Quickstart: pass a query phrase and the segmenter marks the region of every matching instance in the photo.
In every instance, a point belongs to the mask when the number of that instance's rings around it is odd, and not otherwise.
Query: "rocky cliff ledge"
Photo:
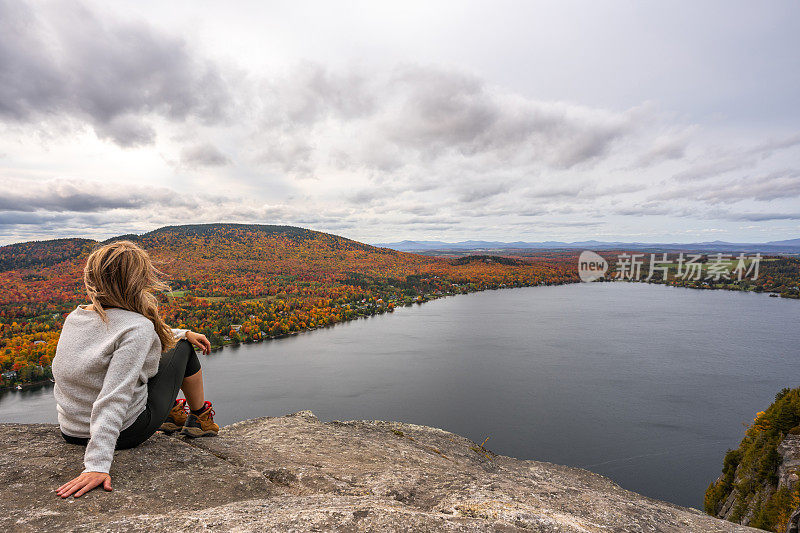
[[[580,469],[498,456],[462,437],[439,429],[401,423],[377,421],[321,422],[309,411],[287,416],[260,418],[223,427],[218,437],[188,441],[176,436],[157,435],[138,448],[116,452],[112,473],[114,492],[95,490],[78,499],[60,500],[52,490],[81,471],[82,448],[64,443],[55,425],[0,424],[0,531],[267,531],[488,531],[585,532],[706,532],[759,531],[712,518],[697,511],[650,499],[625,490],[603,477]]]

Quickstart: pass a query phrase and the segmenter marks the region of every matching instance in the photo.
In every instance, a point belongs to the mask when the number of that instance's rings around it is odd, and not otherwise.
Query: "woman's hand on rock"
[[[74,493],[74,497],[79,497],[89,491],[101,485],[107,491],[112,491],[111,482],[111,478],[108,473],[96,472],[85,472],[58,488],[55,492],[62,498],[66,498]]]
[[[196,333],[188,330],[184,337],[193,345],[201,349],[204,355],[209,355],[211,350],[211,345],[205,335]]]

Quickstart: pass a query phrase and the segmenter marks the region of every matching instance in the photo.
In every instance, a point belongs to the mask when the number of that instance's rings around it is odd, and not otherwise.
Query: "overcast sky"
[[[68,236],[105,237],[177,224],[217,221],[298,225],[374,243],[398,240],[618,240],[652,242],[728,241],[757,242],[800,237],[800,1],[571,1],[279,2],[144,1],[130,2],[0,2],[0,243]]]

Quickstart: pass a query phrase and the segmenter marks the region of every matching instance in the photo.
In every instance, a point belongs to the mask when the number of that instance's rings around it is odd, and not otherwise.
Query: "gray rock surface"
[[[238,531],[524,531],[547,532],[730,532],[759,531],[716,519],[694,510],[654,500],[623,489],[606,478],[581,469],[498,456],[463,437],[435,428],[384,421],[321,422],[306,410],[293,415],[250,420],[223,427],[218,437],[192,440],[158,434],[136,449],[117,451],[112,469],[113,493],[95,490],[79,498],[60,499],[52,491],[82,470],[82,448],[64,443],[55,425],[0,424],[0,531]]]
[[[779,444],[777,450],[781,457],[781,463],[778,468],[778,488],[785,486],[790,489],[794,488],[799,478],[798,473],[800,470],[800,435],[791,434],[787,434]]]

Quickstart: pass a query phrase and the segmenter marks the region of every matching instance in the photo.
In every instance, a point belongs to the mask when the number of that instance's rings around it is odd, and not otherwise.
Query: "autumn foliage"
[[[432,257],[378,248],[334,235],[293,227],[225,224],[165,227],[140,236],[130,235],[118,237],[133,240],[149,251],[158,268],[164,272],[173,292],[162,295],[161,312],[173,327],[188,328],[206,334],[216,348],[233,343],[258,341],[394,310],[395,306],[413,304],[446,295],[496,288],[577,282],[573,254],[542,254],[536,257],[513,259],[484,256],[464,258]],[[81,279],[86,256],[97,243],[79,238],[17,244],[0,248],[0,371],[15,370],[22,374],[37,377],[50,365],[64,318],[77,304],[86,302]]]

